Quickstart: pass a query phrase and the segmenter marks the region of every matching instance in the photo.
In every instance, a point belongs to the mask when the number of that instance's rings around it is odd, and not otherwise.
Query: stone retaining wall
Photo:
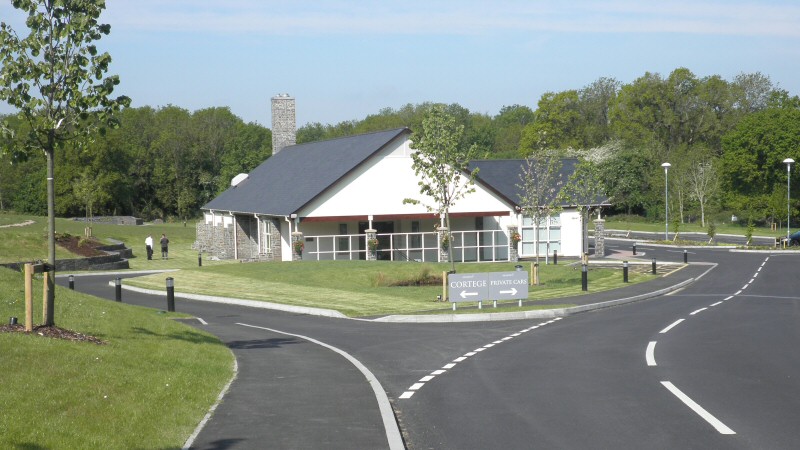
[[[131,249],[126,248],[124,244],[116,244],[97,248],[98,250],[105,251],[109,253],[108,255],[83,258],[61,259],[56,259],[56,272],[65,272],[87,270],[107,270],[130,269],[128,258],[132,257],[133,253]],[[34,261],[24,261],[22,262],[0,264],[0,266],[12,269],[18,271],[22,271],[24,264],[36,262]]]
[[[105,224],[122,225],[143,225],[143,219],[130,216],[96,216],[91,218],[91,223]],[[86,217],[76,217],[71,219],[74,221],[83,222],[87,222]]]

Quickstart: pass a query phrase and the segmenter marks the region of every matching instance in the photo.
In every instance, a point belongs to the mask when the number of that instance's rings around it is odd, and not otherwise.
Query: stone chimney
[[[287,94],[279,94],[271,98],[272,116],[272,151],[274,155],[284,148],[288,146],[296,144],[295,98]]]

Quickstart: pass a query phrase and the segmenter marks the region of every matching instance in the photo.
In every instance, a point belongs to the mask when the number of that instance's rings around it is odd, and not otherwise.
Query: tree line
[[[686,68],[678,68],[666,76],[648,72],[627,85],[611,78],[601,78],[583,88],[542,94],[535,108],[522,105],[505,106],[494,116],[472,112],[458,104],[440,105],[464,130],[461,136],[463,146],[474,146],[481,158],[526,158],[538,153],[556,151],[563,156],[578,157],[591,166],[596,181],[614,205],[612,212],[643,215],[653,219],[663,219],[665,178],[661,163],[669,162],[670,216],[682,221],[704,222],[706,217],[732,214],[759,222],[785,219],[787,186],[785,158],[800,159],[800,100],[772,83],[768,76],[758,73],[743,73],[728,81],[716,75],[699,78]],[[150,219],[188,219],[196,216],[201,206],[228,187],[231,177],[253,169],[271,155],[271,130],[255,123],[245,123],[223,106],[191,112],[176,106],[125,108],[116,115],[120,126],[65,145],[65,151],[56,154],[56,214],[66,217],[87,214],[128,214]],[[43,155],[19,146],[27,125],[14,117],[5,117],[10,131],[2,139],[0,162],[0,208],[36,214],[46,214]],[[298,144],[399,127],[419,130],[432,102],[384,109],[363,119],[330,124],[310,123],[297,129]]]

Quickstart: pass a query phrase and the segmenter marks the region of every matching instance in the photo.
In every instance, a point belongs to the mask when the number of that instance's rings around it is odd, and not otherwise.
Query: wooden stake
[[[442,280],[443,278],[442,287],[442,301],[448,301],[447,294],[447,272],[442,271]]]
[[[32,290],[33,268],[32,264],[29,263],[24,265],[24,270],[25,304],[25,331],[30,332],[32,331],[33,312],[32,309]]]
[[[49,312],[48,307],[47,300],[50,289],[53,289],[52,282],[53,280],[50,276],[50,272],[44,271],[43,274],[43,317],[42,321],[46,324],[48,323]]]

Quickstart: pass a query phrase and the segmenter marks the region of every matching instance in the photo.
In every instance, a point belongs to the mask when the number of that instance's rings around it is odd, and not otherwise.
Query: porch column
[[[437,227],[437,233],[439,245],[439,262],[450,262],[449,255],[449,246],[452,245],[452,238],[447,227]]]
[[[521,235],[519,234],[517,225],[507,225],[508,233],[507,232],[508,238],[509,253],[508,251],[509,262],[518,262],[519,256],[518,246],[521,239]]]
[[[302,254],[304,247],[304,237],[302,232],[294,232],[291,234],[292,248],[292,261],[298,261],[302,260]]]
[[[378,243],[377,236],[377,230],[373,229],[365,229],[366,239],[366,261],[373,261],[377,260],[377,249]]]
[[[594,256],[597,258],[601,258],[605,256],[604,241],[604,222],[603,218],[594,220],[595,228],[595,252]]]

